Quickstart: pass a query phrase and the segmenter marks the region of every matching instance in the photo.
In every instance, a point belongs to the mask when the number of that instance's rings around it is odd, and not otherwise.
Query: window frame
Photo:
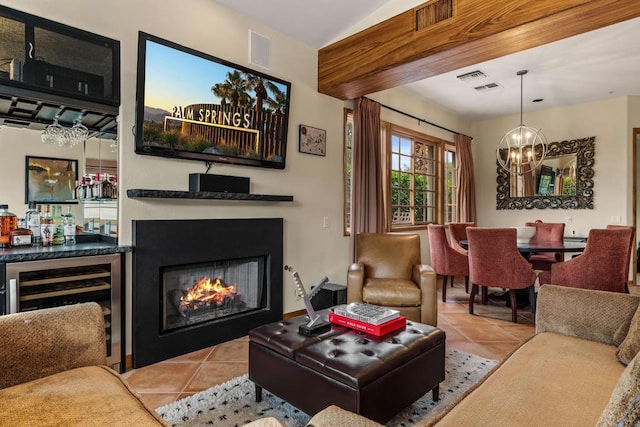
[[[343,236],[351,236],[351,212],[352,189],[353,175],[352,177],[353,169],[352,165],[353,157],[353,110],[348,108],[344,108],[343,131]],[[349,127],[349,121],[351,125],[351,144],[349,147],[349,137],[348,133]]]
[[[397,232],[419,230],[425,230],[430,223],[443,223],[445,216],[444,205],[445,207],[444,176],[444,148],[446,144],[454,147],[451,143],[430,135],[389,123],[389,130],[385,139],[385,147],[387,154],[385,157],[385,170],[387,174],[385,188],[388,194],[385,201],[385,211],[388,217],[387,226],[387,231],[392,232]],[[412,139],[412,159],[415,140],[434,147],[434,156],[435,170],[433,175],[436,180],[434,188],[435,193],[434,218],[431,220],[415,224],[415,205],[411,205],[412,212],[411,216],[412,224],[393,224],[392,185],[392,139],[394,135],[401,137]],[[412,178],[411,189],[411,194],[414,195],[415,186],[415,180]],[[411,175],[414,176],[414,164],[412,160]]]
[[[443,223],[447,224],[451,222],[458,222],[457,217],[457,209],[458,203],[457,199],[458,191],[458,183],[457,185],[459,169],[458,157],[455,144],[449,142],[445,142],[443,148]],[[449,152],[453,153],[452,182],[451,186],[447,186],[447,153]],[[450,205],[447,201],[447,197],[450,188],[452,191],[452,201]],[[447,213],[449,205],[451,207],[451,218],[448,218]]]

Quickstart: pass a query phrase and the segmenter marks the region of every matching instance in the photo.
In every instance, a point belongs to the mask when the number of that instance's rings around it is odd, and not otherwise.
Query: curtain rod
[[[418,121],[432,126],[441,129],[455,134],[459,134],[467,137],[473,139],[473,138],[469,136],[453,130],[447,128],[418,117],[405,112],[401,111],[397,109],[378,102],[369,98],[363,97],[377,103],[382,107],[395,112],[414,119]]]

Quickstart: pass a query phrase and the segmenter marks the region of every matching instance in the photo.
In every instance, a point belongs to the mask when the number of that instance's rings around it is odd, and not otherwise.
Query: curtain
[[[355,102],[353,119],[354,123],[352,171],[352,195],[351,206],[352,218],[350,242],[352,261],[356,260],[356,242],[357,234],[361,232],[384,232],[384,224],[383,182],[382,177],[383,172],[381,139],[380,132],[380,104],[365,98],[358,98]]]
[[[523,165],[523,171],[524,191],[523,196],[527,197],[531,197],[535,196],[535,185],[534,176],[533,172],[529,163]]]
[[[471,144],[472,138],[461,134],[456,134],[456,151],[458,158],[458,164],[459,170],[457,178],[457,187],[458,191],[457,198],[457,222],[470,222],[477,223],[476,212],[476,203],[473,158],[471,148]]]

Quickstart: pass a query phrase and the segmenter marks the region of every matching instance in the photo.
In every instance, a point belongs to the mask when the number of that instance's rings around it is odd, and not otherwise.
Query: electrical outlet
[[[572,216],[566,216],[565,221],[567,223],[572,223],[573,219]]]
[[[329,228],[329,217],[325,216],[324,218],[323,216],[323,228]]]
[[[621,224],[621,217],[619,216],[611,216],[610,220],[610,224]]]

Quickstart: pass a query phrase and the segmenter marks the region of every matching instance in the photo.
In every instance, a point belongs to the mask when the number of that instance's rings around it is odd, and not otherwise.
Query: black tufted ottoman
[[[421,323],[407,322],[407,327],[378,338],[334,325],[331,331],[313,338],[298,334],[298,326],[309,321],[306,315],[262,326],[249,331],[249,377],[256,385],[256,402],[260,400],[263,387],[311,416],[332,404],[384,424],[395,415],[432,389],[434,402],[438,400],[439,384],[445,377],[445,333],[441,330]]]

